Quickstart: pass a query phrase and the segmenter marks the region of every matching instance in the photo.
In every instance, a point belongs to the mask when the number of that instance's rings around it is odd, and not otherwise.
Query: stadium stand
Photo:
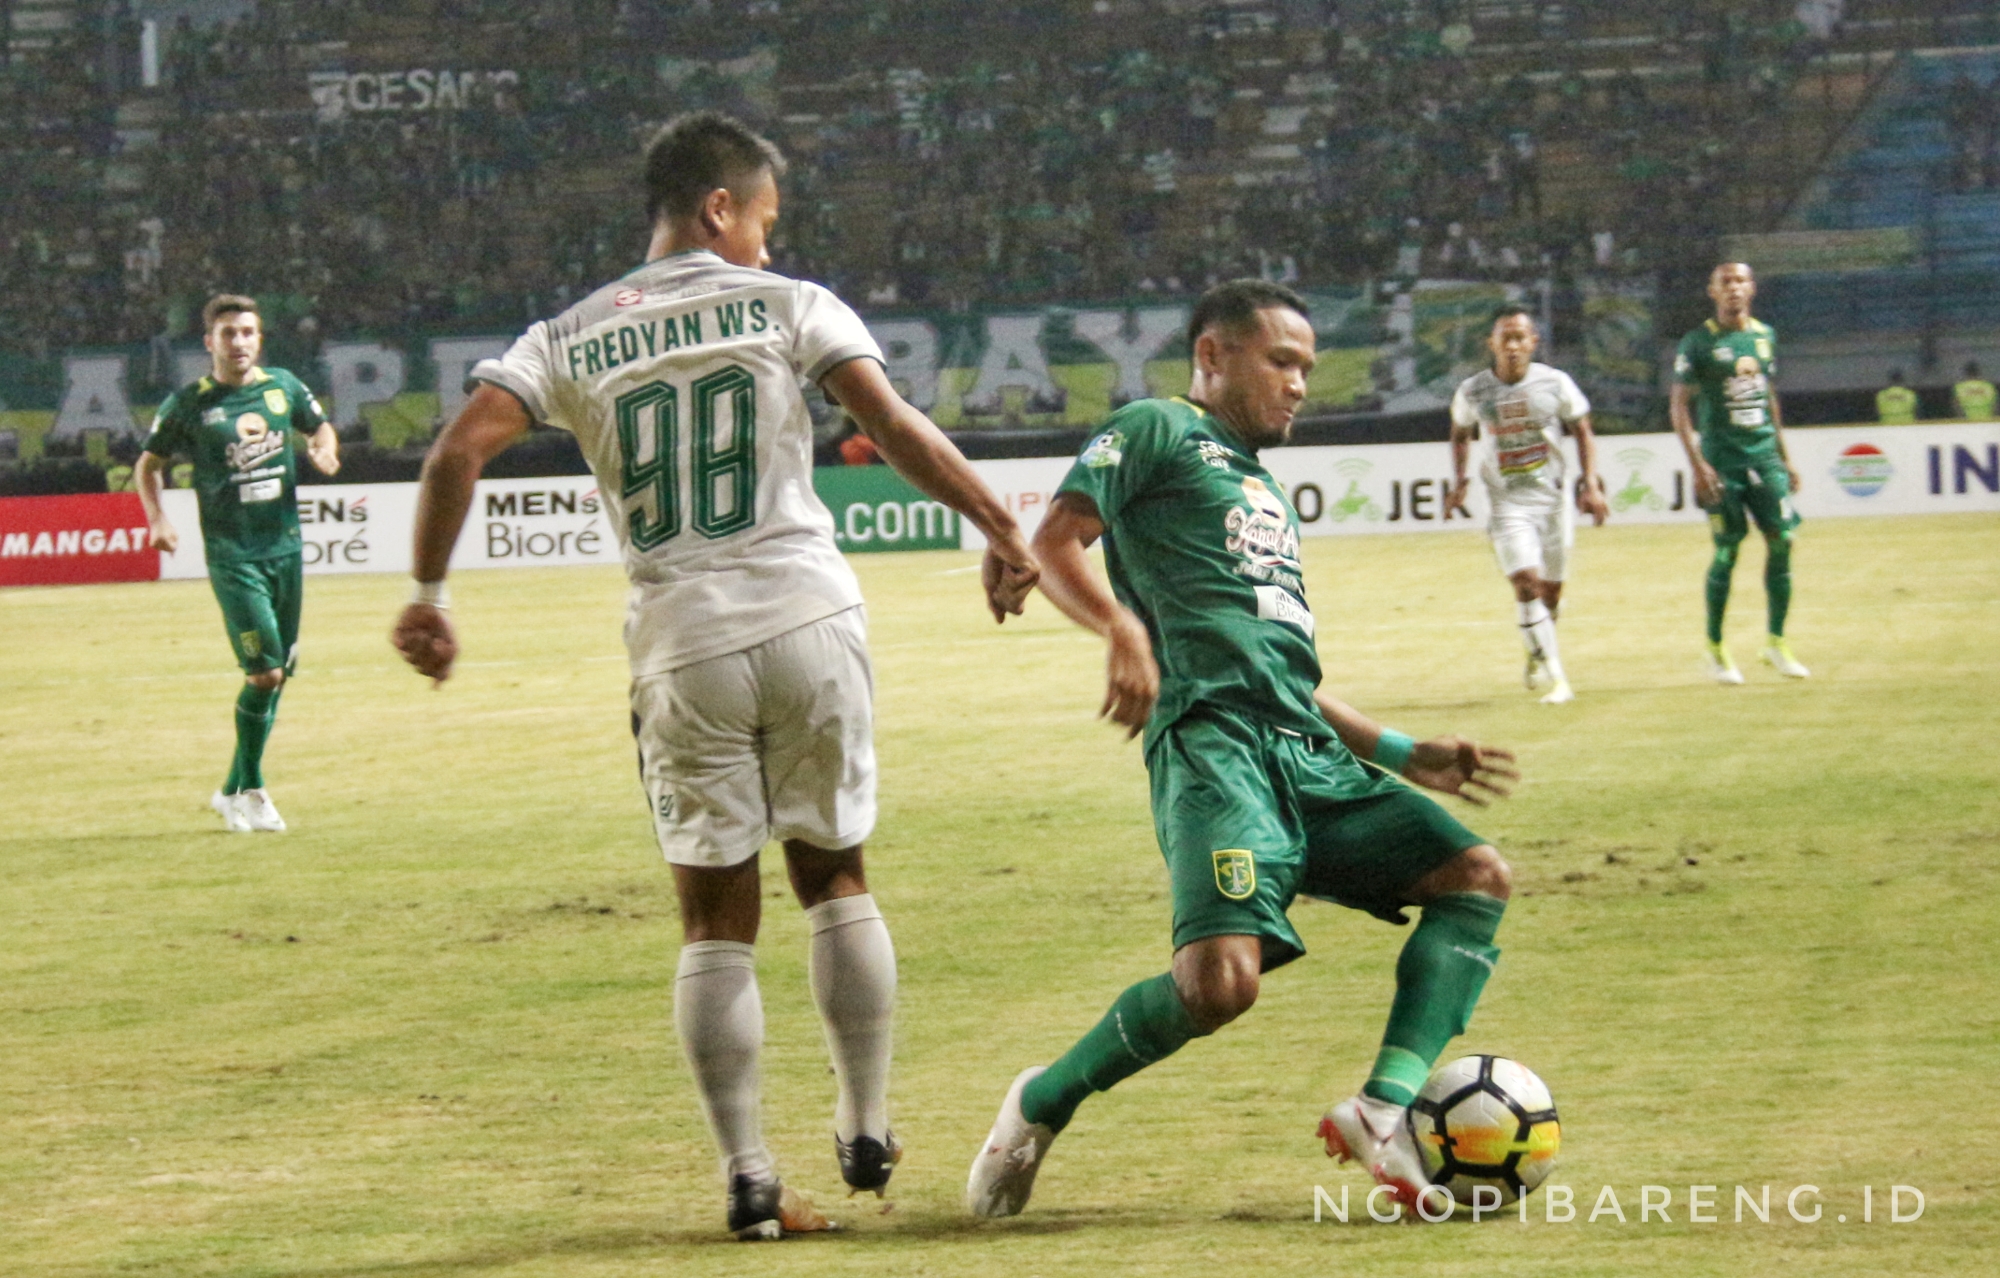
[[[1650,282],[1667,331],[1700,307],[1698,281],[1723,235],[1905,228],[1922,269],[1791,274],[1771,291],[1781,329],[1803,336],[1855,321],[1854,289],[1913,332],[1988,319],[2000,258],[2000,177],[1993,5],[1972,0],[1701,0],[1642,15],[1614,0],[1034,0],[968,7],[900,0],[521,0],[417,0],[391,8],[343,0],[7,0],[0,156],[16,179],[0,210],[0,356],[26,383],[62,352],[94,346],[145,347],[131,373],[136,403],[172,384],[202,297],[221,287],[255,292],[267,305],[271,361],[310,370],[325,339],[511,332],[633,265],[644,235],[629,176],[647,133],[678,110],[720,106],[770,130],[793,157],[777,269],[823,280],[874,313],[1186,297],[1214,279],[1256,273],[1314,288],[1436,278],[1523,283],[1544,291],[1559,348],[1579,347],[1586,289],[1612,279]]]

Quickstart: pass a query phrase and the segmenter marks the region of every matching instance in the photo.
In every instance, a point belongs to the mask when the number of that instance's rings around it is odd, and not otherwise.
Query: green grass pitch
[[[1518,749],[1528,778],[1512,802],[1469,818],[1517,868],[1501,964],[1462,1048],[1518,1056],[1549,1080],[1565,1119],[1560,1181],[1576,1190],[1576,1222],[1502,1219],[1421,1227],[1370,1224],[1360,1176],[1325,1160],[1312,1134],[1319,1112],[1360,1083],[1384,1019],[1400,931],[1328,904],[1295,909],[1310,950],[1241,1022],[1089,1103],[1055,1148],[1024,1217],[975,1223],[960,1208],[967,1164],[1011,1075],[1065,1048],[1126,984],[1166,964],[1168,909],[1138,751],[1097,721],[1102,650],[1037,599],[1027,619],[996,629],[982,615],[968,554],[858,557],[871,607],[884,805],[868,862],[902,959],[894,1123],[908,1150],[891,1202],[842,1200],[828,1134],[833,1090],[804,978],[804,926],[770,857],[760,969],[767,1010],[766,1124],[782,1170],[849,1228],[750,1252],[724,1240],[712,1152],[671,1030],[670,984],[679,933],[669,876],[651,845],[626,726],[619,579],[603,569],[464,573],[455,580],[465,665],[437,692],[400,667],[384,638],[407,585],[386,576],[310,580],[302,675],[286,695],[266,767],[290,834],[228,837],[203,804],[226,767],[236,678],[203,583],[0,591],[0,937],[0,1273],[30,1275],[501,1275],[1409,1273],[1430,1275],[1971,1273],[1989,1263],[1996,1213],[2000,943],[1999,519],[1818,520],[1801,533],[1793,642],[1814,678],[1788,685],[1753,660],[1761,622],[1760,551],[1746,551],[1731,630],[1749,686],[1718,689],[1700,674],[1700,528],[1584,529],[1562,631],[1577,702],[1544,708],[1521,690],[1511,601],[1476,533],[1308,541],[1305,554],[1330,687],[1413,734],[1457,730]],[[1733,1222],[1734,1186],[1772,1187],[1773,1223]],[[1351,1223],[1313,1222],[1314,1186],[1350,1191]],[[1791,1222],[1784,1199],[1799,1184],[1820,1186],[1821,1222]],[[1925,1192],[1920,1221],[1887,1223],[1892,1184]],[[1688,1220],[1692,1185],[1716,1185],[1716,1224]],[[1638,1219],[1646,1184],[1670,1190],[1668,1221]],[[1585,1219],[1609,1185],[1628,1219]]]

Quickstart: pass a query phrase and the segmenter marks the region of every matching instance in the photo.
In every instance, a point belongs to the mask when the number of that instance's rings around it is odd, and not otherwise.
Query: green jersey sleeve
[[[1699,384],[1698,364],[1702,354],[1701,350],[1702,340],[1705,335],[1702,330],[1696,329],[1683,336],[1677,348],[1674,363],[1674,377],[1681,384],[1694,385]]]
[[[193,456],[194,442],[190,428],[190,414],[184,411],[184,405],[189,397],[185,391],[171,393],[159,406],[143,445],[143,451],[165,458],[176,455]]]
[[[301,434],[312,435],[327,419],[326,414],[313,392],[296,376],[288,374],[286,378],[291,406],[291,424],[293,429]]]
[[[1092,499],[1101,521],[1108,526],[1129,502],[1144,492],[1158,472],[1176,427],[1157,401],[1141,400],[1120,409],[1087,444],[1058,488],[1058,493],[1075,493]]]

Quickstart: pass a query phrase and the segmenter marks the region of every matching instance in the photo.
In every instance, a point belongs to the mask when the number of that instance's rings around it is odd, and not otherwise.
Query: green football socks
[[[1706,583],[1707,629],[1708,638],[1711,643],[1721,643],[1724,617],[1731,589],[1731,580],[1735,566],[1738,546],[1734,545],[1718,545],[1707,572]]]
[[[1042,1123],[1058,1133],[1068,1124],[1078,1106],[1091,1092],[1104,1091],[1142,1069],[1174,1053],[1198,1033],[1181,999],[1169,972],[1132,985],[1118,997],[1105,1017],[1053,1064],[1026,1085],[1021,1098],[1022,1115],[1031,1123]]]
[[[1765,581],[1770,636],[1783,637],[1792,591],[1791,564],[1791,543],[1787,537],[1769,541],[1765,569]]]
[[[1453,1037],[1463,1033],[1500,951],[1492,945],[1506,902],[1480,893],[1459,893],[1440,897],[1422,907],[1420,921],[1403,948],[1397,966],[1397,989],[1378,1059],[1363,1089],[1364,1096],[1408,1106],[1425,1084],[1431,1068]]]
[[[235,794],[244,790],[262,788],[261,758],[274,721],[282,689],[262,689],[246,682],[239,693],[235,707],[236,748],[228,778],[223,787],[223,794]]]

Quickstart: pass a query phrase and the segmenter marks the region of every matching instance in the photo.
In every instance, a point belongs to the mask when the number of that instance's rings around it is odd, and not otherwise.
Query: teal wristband
[[[1416,744],[1412,737],[1396,730],[1383,728],[1373,753],[1373,762],[1384,769],[1400,775],[1409,761]]]

